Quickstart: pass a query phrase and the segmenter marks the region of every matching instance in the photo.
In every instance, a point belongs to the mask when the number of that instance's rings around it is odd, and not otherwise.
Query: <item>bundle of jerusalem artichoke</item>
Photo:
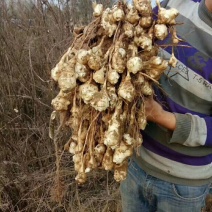
[[[150,0],[134,0],[132,5],[128,5],[124,2],[120,2],[111,9],[109,8],[104,9],[102,4],[93,3],[93,21],[84,28],[75,28],[73,33],[75,37],[73,43],[55,67],[52,69],[51,74],[52,79],[57,82],[60,89],[59,93],[52,101],[52,105],[54,109],[51,120],[57,112],[60,116],[60,121],[62,125],[70,128],[71,132],[71,136],[68,142],[68,150],[73,156],[74,166],[76,173],[76,179],[79,184],[84,183],[88,172],[98,168],[108,170],[113,170],[115,180],[119,182],[125,179],[127,174],[128,158],[133,154],[133,150],[142,145],[142,136],[139,130],[144,130],[147,123],[145,113],[145,98],[153,95],[152,83],[157,83],[161,75],[169,65],[175,67],[177,61],[173,53],[171,57],[168,61],[158,56],[159,48],[156,43],[156,40],[164,40],[170,33],[172,38],[172,46],[177,45],[180,40],[177,36],[175,28],[178,12],[175,8],[168,9],[162,8],[158,0],[157,2],[159,9],[158,16],[154,19]],[[50,137],[54,138],[53,131],[50,126]]]

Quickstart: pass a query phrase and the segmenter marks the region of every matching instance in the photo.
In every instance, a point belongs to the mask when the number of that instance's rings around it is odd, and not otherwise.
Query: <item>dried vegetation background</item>
[[[0,7],[0,120],[0,211],[6,212],[15,211],[28,212],[33,211],[40,211],[44,212],[51,211],[96,211],[120,211],[120,198],[118,189],[118,185],[113,179],[113,174],[109,172],[106,177],[104,172],[92,173],[89,177],[88,183],[82,186],[78,186],[74,179],[73,163],[69,153],[61,152],[62,156],[60,162],[62,168],[60,171],[60,179],[55,179],[56,166],[54,143],[48,138],[48,121],[52,110],[51,101],[58,92],[56,86],[50,79],[50,71],[55,65],[70,45],[72,38],[72,31],[75,24],[82,25],[89,23],[92,17],[91,0],[60,0],[52,2],[47,0],[40,1],[12,0],[0,0]],[[63,149],[65,139],[60,138],[59,149]],[[112,4],[112,1],[103,1],[96,1],[108,6]]]

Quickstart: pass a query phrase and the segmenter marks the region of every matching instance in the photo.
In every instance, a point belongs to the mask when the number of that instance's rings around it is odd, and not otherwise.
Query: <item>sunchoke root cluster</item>
[[[71,136],[65,148],[73,155],[74,167],[77,173],[75,178],[79,184],[86,182],[87,177],[87,173],[98,168],[108,170],[113,170],[115,180],[119,182],[126,178],[128,165],[127,161],[135,149],[139,147],[142,143],[142,136],[139,130],[144,130],[147,123],[145,113],[145,99],[154,94],[152,84],[157,83],[162,73],[166,70],[168,66],[175,66],[177,61],[174,55],[168,61],[158,55],[159,47],[156,43],[157,40],[163,40],[170,34],[172,38],[172,46],[177,45],[180,40],[176,35],[175,27],[176,23],[175,19],[179,12],[175,9],[166,9],[161,7],[159,1],[157,1],[159,9],[158,15],[154,19],[150,0],[133,0],[133,6],[121,1],[112,8],[103,9],[103,5],[99,4],[93,3],[93,21],[85,27],[75,28],[73,33],[75,37],[73,42],[56,66],[52,69],[51,74],[52,79],[57,82],[60,89],[59,93],[52,101],[54,112],[60,114],[60,121],[62,125],[70,128],[71,132]],[[52,129],[49,137],[54,137]]]

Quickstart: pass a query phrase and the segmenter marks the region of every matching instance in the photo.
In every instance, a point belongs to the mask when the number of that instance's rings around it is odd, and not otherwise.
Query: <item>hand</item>
[[[152,95],[151,97],[145,98],[145,114],[148,122],[149,121],[156,122],[162,115],[164,111],[161,105],[153,99]]]
[[[148,121],[154,122],[170,130],[175,130],[176,126],[176,118],[174,114],[169,112],[165,111],[159,103],[154,100],[152,96],[151,97],[145,98],[145,114],[147,118],[147,122]]]

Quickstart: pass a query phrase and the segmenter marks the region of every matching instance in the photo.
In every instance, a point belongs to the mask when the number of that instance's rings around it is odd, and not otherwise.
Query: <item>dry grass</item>
[[[55,185],[55,151],[53,142],[48,137],[48,123],[51,112],[52,112],[51,101],[58,92],[54,84],[50,79],[50,70],[55,65],[71,43],[72,37],[71,31],[75,24],[86,24],[91,17],[91,8],[90,1],[80,0],[77,6],[75,1],[70,1],[68,6],[64,0],[64,4],[53,5],[50,1],[38,1],[38,4],[28,1],[12,1],[7,4],[2,0],[0,7],[0,85],[0,211],[34,211],[74,211],[120,211],[120,198],[118,188],[118,184],[114,182],[112,174],[104,171],[100,171],[90,174],[88,183],[83,186],[79,186],[75,183],[74,178],[75,174],[71,157],[68,153],[62,153],[63,147],[66,141],[65,138],[69,132],[64,131],[63,135],[58,144],[59,150],[59,154],[63,154],[60,163],[60,171],[59,179]],[[73,9],[73,6],[79,10]]]

